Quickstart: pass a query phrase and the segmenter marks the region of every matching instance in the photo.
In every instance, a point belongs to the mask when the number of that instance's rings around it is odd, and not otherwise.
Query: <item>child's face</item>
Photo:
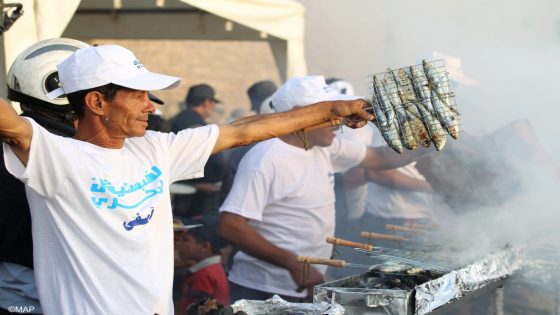
[[[184,260],[188,260],[190,259],[198,261],[204,258],[205,249],[204,242],[199,243],[192,235],[187,232],[182,233],[180,240],[177,245],[179,252],[180,258]]]

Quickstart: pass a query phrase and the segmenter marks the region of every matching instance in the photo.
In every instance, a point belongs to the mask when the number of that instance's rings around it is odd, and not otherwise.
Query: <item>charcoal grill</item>
[[[389,270],[389,264],[376,265],[368,272],[325,283],[314,288],[314,303],[326,302],[341,304],[345,309],[345,314],[389,314],[410,315],[439,314],[462,304],[473,297],[501,286],[504,280],[522,265],[518,248],[509,248],[488,256],[463,267],[447,272],[427,270],[403,265]]]

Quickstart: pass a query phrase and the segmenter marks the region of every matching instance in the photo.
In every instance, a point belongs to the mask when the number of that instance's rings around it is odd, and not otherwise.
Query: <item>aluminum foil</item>
[[[233,312],[242,311],[250,315],[279,315],[283,314],[306,315],[343,315],[345,311],[341,305],[334,303],[333,304],[325,302],[315,303],[291,303],[284,300],[275,294],[272,298],[264,301],[250,300],[239,300],[231,305]]]
[[[422,315],[430,313],[436,309],[461,298],[472,292],[487,286],[491,282],[507,277],[522,266],[522,261],[520,258],[520,250],[516,248],[511,248],[494,254],[460,269],[449,272],[441,277],[423,284],[416,287],[416,297],[415,314]]]
[[[345,314],[355,315],[362,314],[374,315],[399,314],[411,314],[414,304],[413,291],[402,290],[398,289],[370,289],[363,286],[367,286],[367,281],[364,275],[356,275],[319,285],[314,287],[314,302],[317,303],[325,301],[335,302],[341,304],[345,309]],[[397,270],[400,266],[392,265],[386,270]]]

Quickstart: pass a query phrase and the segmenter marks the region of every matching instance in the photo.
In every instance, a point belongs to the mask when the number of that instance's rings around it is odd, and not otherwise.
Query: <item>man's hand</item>
[[[358,100],[344,101],[333,101],[332,113],[336,117],[332,118],[342,123],[351,128],[358,128],[362,127],[369,121],[373,120],[376,117],[370,112],[371,104],[363,99],[356,99]]]

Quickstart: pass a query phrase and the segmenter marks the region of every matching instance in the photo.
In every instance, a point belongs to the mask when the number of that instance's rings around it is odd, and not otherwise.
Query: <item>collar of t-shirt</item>
[[[222,262],[221,261],[221,256],[219,255],[215,255],[202,260],[189,268],[189,272],[193,273],[198,271],[199,270],[214,264]]]

